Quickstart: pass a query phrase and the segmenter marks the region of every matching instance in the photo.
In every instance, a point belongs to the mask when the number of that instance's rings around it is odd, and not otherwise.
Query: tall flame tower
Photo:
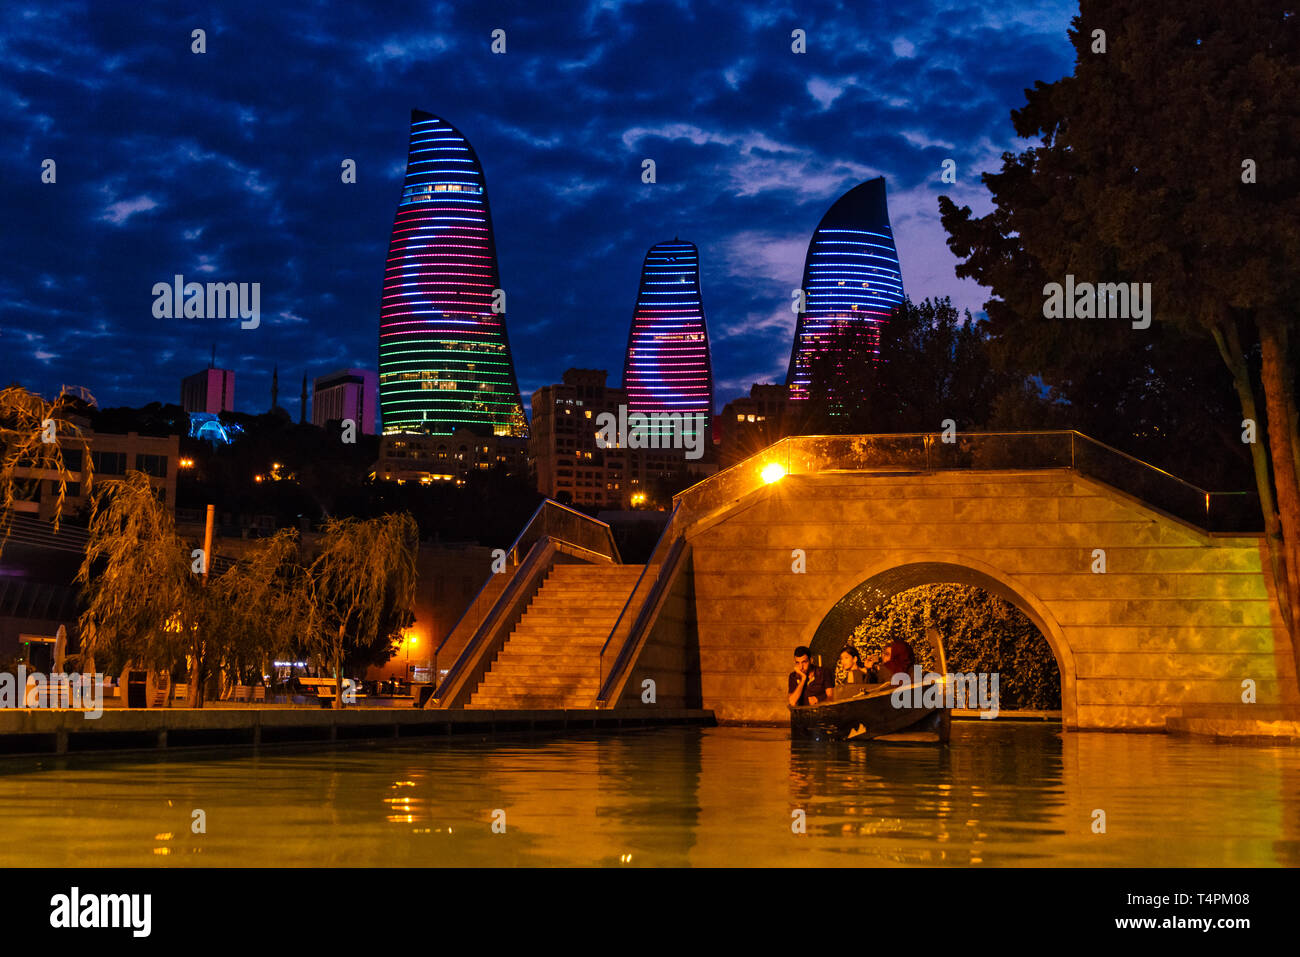
[[[902,302],[904,295],[899,260],[889,220],[884,177],[879,177],[859,184],[839,198],[829,209],[814,232],[806,256],[803,282],[804,310],[799,313],[787,378],[791,400],[807,399],[814,358],[832,346],[838,332],[859,328],[867,333],[867,344],[878,356],[880,336],[894,308]]]
[[[505,312],[484,173],[470,142],[448,122],[427,112],[412,110],[407,171],[392,233],[384,279],[379,336],[379,389],[384,433],[450,434],[462,427],[483,434],[527,436],[527,428],[507,335]]]
[[[694,243],[676,239],[651,246],[644,258],[639,289],[625,356],[623,381],[630,413],[681,413],[687,434],[706,432],[712,415],[713,385],[709,344],[701,291],[699,253]],[[700,414],[703,419],[685,419]]]

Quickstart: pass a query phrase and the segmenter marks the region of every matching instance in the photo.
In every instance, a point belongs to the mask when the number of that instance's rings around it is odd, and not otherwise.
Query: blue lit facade
[[[802,287],[806,296],[804,313],[799,314],[787,377],[791,400],[807,400],[812,360],[830,346],[838,332],[860,325],[867,333],[868,346],[878,355],[880,336],[893,310],[904,298],[900,266],[888,214],[884,177],[879,177],[854,187],[832,205],[814,232],[806,258]]]
[[[713,408],[713,383],[707,330],[700,284],[699,253],[695,244],[677,239],[652,246],[645,256],[625,359],[623,385],[627,392],[629,413],[681,413],[683,417],[702,414],[706,431]]]
[[[197,412],[189,412],[189,437],[208,441],[215,445],[229,445],[239,435],[243,433],[242,427],[234,423],[223,423],[217,413]]]
[[[393,229],[384,280],[379,339],[379,391],[384,433],[451,434],[464,427],[481,434],[527,436],[527,428],[507,336],[505,312],[496,296],[500,280],[484,173],[472,146],[449,122],[416,109],[412,113],[407,171]]]

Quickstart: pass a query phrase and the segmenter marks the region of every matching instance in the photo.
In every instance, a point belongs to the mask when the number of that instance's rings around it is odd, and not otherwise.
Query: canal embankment
[[[559,735],[596,730],[616,730],[681,725],[715,725],[713,711],[704,709],[622,710],[461,710],[455,711],[362,707],[339,710],[290,706],[223,707],[219,708],[105,709],[98,717],[88,718],[86,711],[71,709],[0,709],[0,757],[45,754],[324,743],[346,741],[527,733]]]
[[[1229,705],[1221,706],[1205,705],[1184,709],[1181,715],[1166,719],[1166,730],[1172,734],[1211,738],[1217,741],[1241,743],[1300,744],[1300,710],[1268,705]]]

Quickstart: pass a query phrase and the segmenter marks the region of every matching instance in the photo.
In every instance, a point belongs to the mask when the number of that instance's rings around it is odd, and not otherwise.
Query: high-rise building
[[[687,432],[693,435],[699,422],[706,433],[713,413],[713,384],[707,330],[701,295],[698,248],[692,243],[676,239],[651,246],[644,259],[624,364],[623,387],[627,393],[629,412],[646,414],[681,414]]]
[[[384,433],[419,433],[449,435],[462,428],[485,434],[527,436],[527,428],[506,332],[505,297],[501,287],[484,172],[469,141],[448,122],[426,112],[413,109],[406,177],[394,224],[384,280],[379,339],[379,387]]]
[[[218,413],[233,411],[234,372],[210,367],[200,372],[184,378],[181,384],[181,405],[186,412]]]
[[[371,370],[345,369],[315,379],[313,388],[312,423],[323,428],[329,421],[353,420],[363,434],[375,434],[375,411],[376,375]]]
[[[562,383],[540,387],[532,396],[533,426],[528,451],[536,472],[538,490],[548,497],[573,505],[603,508],[649,507],[666,503],[654,501],[658,479],[671,480],[685,474],[703,478],[717,470],[714,462],[690,458],[688,449],[651,444],[648,436],[621,434],[612,429],[611,443],[599,435],[606,422],[629,418],[627,390],[606,386],[607,370],[569,369],[563,374]]]
[[[818,224],[808,248],[803,279],[804,309],[798,316],[787,380],[791,400],[807,399],[813,359],[826,351],[839,333],[855,328],[867,333],[867,345],[878,355],[881,332],[893,310],[904,298],[900,266],[888,214],[885,181],[882,176],[855,186],[836,201]]]

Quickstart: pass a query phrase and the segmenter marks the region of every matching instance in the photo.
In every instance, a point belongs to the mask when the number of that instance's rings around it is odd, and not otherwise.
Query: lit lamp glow
[[[784,467],[777,463],[771,462],[763,467],[760,474],[764,483],[771,484],[781,479],[786,473]]]

